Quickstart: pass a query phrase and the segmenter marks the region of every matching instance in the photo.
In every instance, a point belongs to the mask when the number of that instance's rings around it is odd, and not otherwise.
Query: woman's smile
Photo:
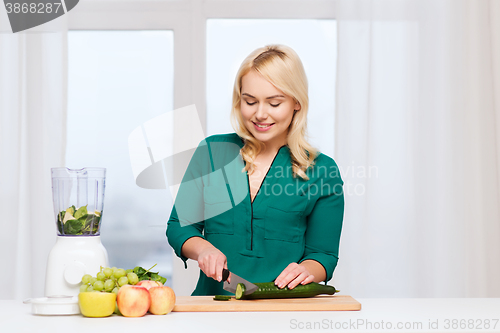
[[[275,123],[270,123],[264,124],[266,123],[253,122],[252,120],[252,124],[253,123],[255,128],[259,131],[268,131],[274,124]]]

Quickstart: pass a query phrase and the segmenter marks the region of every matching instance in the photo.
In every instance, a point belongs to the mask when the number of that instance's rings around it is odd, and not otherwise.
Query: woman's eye
[[[269,104],[273,107],[278,107],[281,103],[277,104]]]
[[[251,103],[247,101],[246,102],[247,104],[251,106],[255,104],[257,103],[255,102]]]

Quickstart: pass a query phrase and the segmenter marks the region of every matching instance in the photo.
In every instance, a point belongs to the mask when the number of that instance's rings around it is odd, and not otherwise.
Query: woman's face
[[[240,108],[243,120],[247,129],[252,133],[255,138],[264,143],[279,146],[286,144],[287,133],[294,114],[294,110],[300,110],[300,104],[294,100],[291,96],[287,96],[254,70],[252,70],[242,77],[241,98]]]

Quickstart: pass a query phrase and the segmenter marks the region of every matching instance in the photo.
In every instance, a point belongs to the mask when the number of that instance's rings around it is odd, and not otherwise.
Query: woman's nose
[[[258,108],[255,115],[257,121],[263,121],[268,118],[267,110],[266,109],[264,104],[263,103],[259,103]]]

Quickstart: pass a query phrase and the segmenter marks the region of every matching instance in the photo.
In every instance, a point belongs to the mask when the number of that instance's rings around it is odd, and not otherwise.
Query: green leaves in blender
[[[57,226],[59,234],[64,235],[94,235],[98,234],[100,221],[101,217],[101,213],[97,211],[93,213],[89,213],[87,209],[88,205],[79,207],[78,209],[73,205],[66,210],[60,212],[57,216]]]

